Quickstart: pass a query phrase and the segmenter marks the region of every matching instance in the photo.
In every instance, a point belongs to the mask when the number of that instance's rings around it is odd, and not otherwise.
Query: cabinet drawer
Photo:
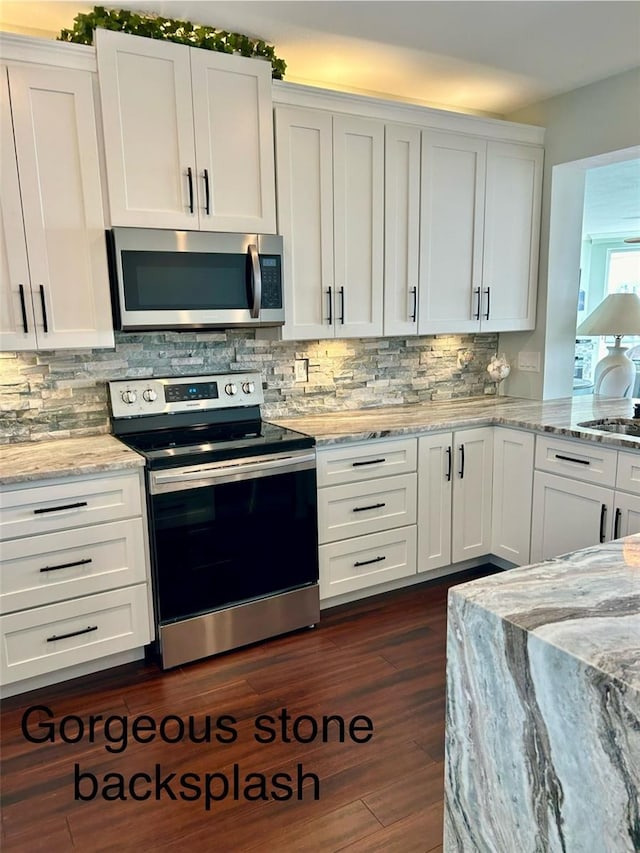
[[[319,551],[320,575],[320,595],[321,599],[354,591],[416,574],[416,557],[417,527],[410,526],[320,546]]]
[[[0,568],[1,578],[0,613],[6,613],[38,606],[146,581],[147,577],[142,519],[138,518],[13,540],[4,543],[1,550]]]
[[[408,474],[318,490],[319,541],[321,544],[416,523],[417,491],[417,474]]]
[[[414,471],[417,467],[417,439],[403,439],[402,440],[370,442],[359,445],[350,445],[329,450],[318,450],[317,455],[317,479],[319,487],[335,485],[373,479],[389,475],[397,475]]]
[[[77,479],[72,479],[67,482],[4,491],[0,498],[0,539],[8,539],[116,520],[142,514],[141,484],[137,471],[108,477]]]
[[[544,436],[536,436],[535,468],[541,470],[596,484],[614,487],[616,478],[617,451],[601,447],[595,442],[578,442]]]
[[[142,646],[150,642],[147,593],[147,584],[140,584],[135,586],[7,615],[0,618],[0,636],[2,645],[0,655],[0,680],[5,684]]]
[[[634,453],[622,451],[618,453],[618,461],[616,483],[616,488],[634,494],[640,495],[640,450]]]

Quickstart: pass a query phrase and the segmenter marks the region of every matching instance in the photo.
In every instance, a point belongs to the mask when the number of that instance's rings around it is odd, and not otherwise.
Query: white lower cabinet
[[[627,535],[640,532],[640,462],[638,454],[602,447],[597,443],[576,441],[538,435],[536,445],[536,467],[534,485],[531,554],[531,562],[536,562]]]
[[[490,553],[493,465],[493,427],[488,427],[419,437],[418,556],[418,572],[424,572]]]
[[[320,598],[326,599],[408,577],[416,573],[417,460],[416,439],[374,441],[318,451],[318,518],[319,536]]]
[[[152,640],[149,585],[149,564],[146,525],[143,515],[142,482],[140,471],[127,471],[6,487],[2,494],[0,577],[0,683],[7,685],[101,659],[144,646]]]
[[[531,561],[537,562],[600,543],[610,538],[611,520],[613,512],[613,489],[558,476],[536,470],[534,477],[532,537],[531,546]]]
[[[527,565],[530,561],[530,546],[535,436],[531,433],[498,427],[494,431],[494,454],[493,477],[491,553],[517,565]]]
[[[332,543],[320,546],[320,597],[324,599],[413,575],[416,571],[416,552],[417,538],[415,525],[408,526]]]

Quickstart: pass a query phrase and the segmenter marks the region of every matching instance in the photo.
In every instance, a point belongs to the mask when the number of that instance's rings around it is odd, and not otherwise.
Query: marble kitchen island
[[[640,534],[532,566],[515,569],[452,588],[448,594],[447,695],[444,851],[498,853],[596,853],[614,853],[640,850]]]

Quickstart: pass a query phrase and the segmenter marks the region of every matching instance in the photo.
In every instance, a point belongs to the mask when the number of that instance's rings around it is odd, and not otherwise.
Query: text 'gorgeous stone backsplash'
[[[264,418],[392,405],[494,394],[497,386],[490,381],[485,368],[496,351],[497,335],[432,336],[428,337],[281,342],[256,340],[253,330],[210,332],[116,334],[116,349],[0,354],[0,442],[5,443],[108,432],[109,424],[106,383],[110,380],[152,376],[200,375],[237,370],[260,370],[265,386]],[[294,361],[297,357],[309,359],[309,382],[303,383],[294,381]],[[460,367],[459,355],[465,353],[467,363]]]

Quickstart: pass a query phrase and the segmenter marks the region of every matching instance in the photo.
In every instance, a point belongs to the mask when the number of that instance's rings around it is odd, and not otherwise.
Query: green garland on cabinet
[[[61,29],[58,40],[89,45],[93,45],[93,34],[96,28],[102,28],[150,38],[163,39],[177,43],[227,53],[238,53],[247,57],[258,57],[268,59],[272,66],[272,78],[282,80],[286,67],[285,61],[277,57],[273,46],[242,34],[218,30],[208,26],[193,25],[190,21],[185,21],[137,13],[126,10],[108,10],[101,6],[95,6],[92,12],[78,14],[74,19],[73,29]]]

